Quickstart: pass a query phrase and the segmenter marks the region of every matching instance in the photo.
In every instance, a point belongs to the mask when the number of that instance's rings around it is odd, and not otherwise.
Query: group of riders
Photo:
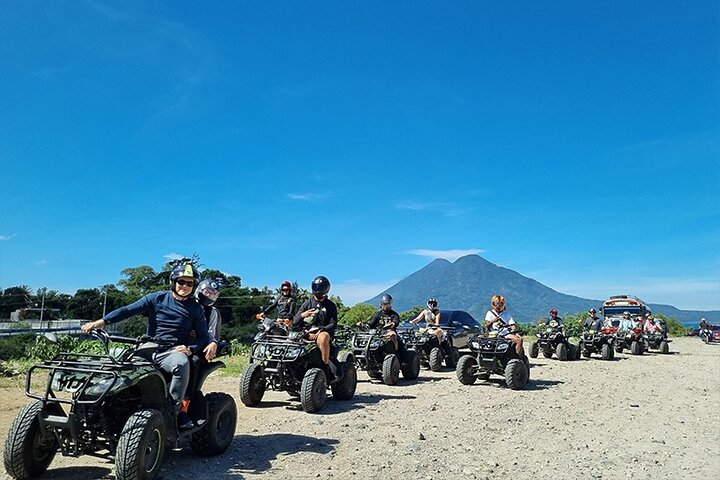
[[[170,274],[170,290],[148,294],[135,302],[110,312],[101,319],[82,325],[81,330],[86,333],[140,314],[148,316],[148,335],[175,339],[175,345],[155,354],[154,361],[160,369],[171,375],[169,393],[174,402],[180,428],[192,428],[192,421],[187,413],[189,404],[185,394],[190,378],[190,357],[197,355],[208,362],[216,357],[222,325],[220,314],[214,304],[219,296],[221,286],[217,280],[200,280],[200,274],[194,265],[187,263],[174,267]],[[305,339],[317,342],[328,381],[332,381],[334,377],[330,364],[331,345],[338,322],[338,307],[328,296],[331,285],[327,277],[321,275],[312,280],[310,297],[295,311],[295,298],[292,284],[285,280],[280,287],[280,296],[255,316],[260,321],[276,309],[278,321],[295,332],[301,332]],[[523,351],[523,337],[507,307],[504,296],[496,295],[491,298],[491,306],[485,317],[485,325],[488,330],[512,341],[519,356]],[[392,307],[393,298],[385,293],[380,300],[380,308],[365,325],[369,328],[381,328],[398,352],[402,347],[397,332],[401,317]],[[435,335],[442,344],[446,334],[441,327],[441,315],[436,298],[429,298],[425,308],[409,322],[416,324],[424,321],[429,334]],[[605,326],[594,309],[590,309],[584,324],[585,329],[599,331]],[[631,317],[629,312],[625,312],[619,329],[633,329],[641,319]],[[663,328],[649,314],[643,325],[644,331],[653,333]],[[562,326],[562,319],[557,316],[557,309],[552,308],[546,324],[554,321]]]

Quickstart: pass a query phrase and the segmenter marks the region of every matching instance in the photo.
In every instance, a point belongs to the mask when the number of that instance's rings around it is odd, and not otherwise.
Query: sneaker
[[[191,428],[195,425],[189,415],[185,412],[180,412],[177,418],[178,426],[181,429],[186,429]]]
[[[329,384],[335,381],[336,377],[331,366],[329,365],[324,365],[323,370],[326,376],[327,383]]]

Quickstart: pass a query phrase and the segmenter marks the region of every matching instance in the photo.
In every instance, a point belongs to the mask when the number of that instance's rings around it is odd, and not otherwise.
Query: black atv
[[[591,330],[586,330],[581,334],[579,347],[582,351],[582,355],[586,358],[590,358],[593,353],[600,355],[603,360],[613,360],[615,355],[614,342],[615,344],[615,329],[611,329],[606,328],[599,331]]]
[[[352,349],[358,369],[365,370],[371,379],[380,379],[387,385],[395,385],[399,381],[400,371],[404,378],[411,381],[419,376],[420,366],[420,360],[416,351],[406,348],[398,335],[399,351],[395,350],[392,340],[386,335],[387,329],[372,329],[366,330],[360,327],[355,332],[352,338]]]
[[[143,337],[131,338],[111,335],[103,330],[94,330],[89,334],[104,342],[106,355],[60,353],[51,360],[36,364],[27,371],[26,396],[36,399],[17,414],[9,430],[5,445],[4,462],[7,473],[15,479],[28,479],[38,477],[49,467],[57,452],[70,456],[93,455],[115,460],[115,477],[119,480],[153,479],[160,470],[167,445],[176,445],[180,439],[189,438],[192,451],[201,456],[217,455],[225,451],[233,440],[236,426],[236,406],[232,397],[224,393],[202,393],[202,386],[208,375],[225,364],[221,361],[205,362],[196,357],[191,368],[191,383],[186,390],[191,401],[188,413],[194,422],[191,428],[178,429],[173,399],[168,394],[169,376],[157,368],[151,359],[153,354],[175,344],[175,339]],[[42,372],[48,374],[43,393],[33,391],[33,376]],[[228,345],[223,341],[218,350],[218,356],[229,353]]]
[[[243,373],[240,383],[240,398],[244,405],[251,407],[259,405],[267,388],[279,391],[286,391],[295,397],[299,397],[302,407],[306,412],[315,413],[321,410],[326,400],[327,388],[331,389],[334,398],[347,401],[353,397],[356,389],[357,377],[353,355],[348,351],[341,351],[337,343],[333,342],[331,346],[330,366],[326,366],[322,361],[320,351],[315,341],[306,340],[303,333],[294,332],[289,335],[276,335],[266,334],[254,342],[251,349],[251,362]],[[328,376],[331,372],[333,378],[328,382]]]
[[[508,339],[500,338],[493,332],[489,334],[478,334],[471,338],[469,342],[471,354],[462,356],[457,363],[456,374],[459,381],[465,385],[474,384],[477,379],[488,380],[491,374],[502,375],[508,387],[514,390],[524,389],[529,380],[529,360],[525,354],[518,355],[515,348],[515,343]]]
[[[615,335],[615,351],[618,353],[622,353],[624,349],[629,349],[632,355],[642,355],[645,350],[645,340],[642,328],[640,327],[635,327],[631,330],[618,330]]]
[[[552,358],[554,353],[560,361],[572,360],[577,358],[578,351],[576,346],[569,342],[569,337],[565,334],[562,325],[553,320],[547,326],[544,331],[536,333],[537,340],[531,345],[529,356],[532,358],[537,358],[541,350],[545,358]]]
[[[644,346],[645,350],[658,350],[662,354],[667,354],[670,352],[669,348],[669,344],[672,340],[668,339],[665,331],[660,332],[652,333],[644,333]]]
[[[453,327],[439,326],[445,333],[445,338],[440,342],[436,335],[430,332],[425,328],[409,328],[398,330],[398,334],[407,348],[416,352],[419,358],[420,365],[433,371],[440,371],[444,363],[447,368],[455,368],[460,355],[457,348],[454,347],[452,341],[455,329]]]

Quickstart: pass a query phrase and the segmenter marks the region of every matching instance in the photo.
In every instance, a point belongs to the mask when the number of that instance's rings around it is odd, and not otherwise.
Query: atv
[[[416,379],[419,375],[420,367],[420,360],[417,352],[406,347],[398,336],[399,349],[397,351],[387,333],[387,329],[371,329],[365,330],[360,327],[355,332],[352,338],[352,349],[358,369],[365,370],[371,379],[380,379],[387,385],[397,385],[401,371],[404,378],[408,380]]]
[[[330,365],[326,366],[322,360],[320,350],[315,341],[307,340],[302,332],[293,332],[288,335],[278,335],[266,334],[254,342],[251,348],[251,362],[244,371],[240,383],[240,397],[243,404],[249,407],[259,406],[267,387],[273,390],[289,392],[292,397],[299,397],[303,409],[309,413],[318,413],[326,402],[327,388],[331,389],[333,397],[339,400],[349,400],[355,395],[357,376],[352,352],[341,351],[337,343],[331,343]],[[313,333],[313,328],[307,333]]]
[[[569,337],[565,333],[562,325],[555,320],[551,320],[549,324],[544,331],[536,333],[537,339],[531,346],[529,354],[531,358],[537,358],[541,350],[545,358],[552,358],[554,353],[559,360],[563,361],[576,359],[578,354],[577,347],[568,341]]]
[[[529,360],[525,354],[518,355],[515,348],[515,343],[508,339],[498,337],[496,331],[488,334],[478,334],[471,338],[469,343],[471,354],[464,355],[459,359],[456,369],[456,376],[463,385],[473,385],[477,379],[488,380],[492,374],[503,376],[508,387],[514,390],[520,390],[526,387],[529,380]]]
[[[398,334],[407,348],[416,352],[419,358],[420,365],[433,371],[440,371],[444,363],[447,368],[455,368],[458,359],[460,355],[458,349],[453,346],[453,334],[455,329],[453,327],[439,326],[445,333],[445,338],[441,341],[438,340],[437,336],[429,332],[425,328],[415,329],[407,329],[399,330]]]
[[[625,349],[629,349],[633,355],[642,355],[645,350],[645,341],[642,327],[635,327],[630,330],[618,330],[615,335],[615,351],[620,354]]]
[[[604,328],[598,332],[593,330],[587,330],[582,333],[580,337],[580,343],[578,347],[582,352],[582,355],[586,358],[590,358],[593,353],[601,355],[602,360],[613,360],[615,352],[614,345],[616,328]]]
[[[236,426],[236,405],[232,397],[224,393],[202,393],[202,386],[209,373],[225,366],[221,361],[206,362],[196,356],[191,365],[191,382],[186,391],[191,400],[188,413],[194,422],[191,428],[178,428],[174,403],[168,392],[169,375],[159,369],[152,361],[152,354],[175,345],[176,339],[144,336],[133,338],[112,335],[103,330],[93,330],[89,334],[103,342],[105,354],[60,353],[52,359],[29,367],[26,380],[26,395],[34,400],[18,413],[11,426],[5,443],[4,462],[7,473],[15,479],[30,479],[41,475],[49,466],[58,452],[66,456],[92,455],[114,460],[117,480],[143,480],[155,478],[160,471],[166,447],[187,438],[194,453],[203,456],[217,455],[225,451],[233,440]],[[33,389],[35,375],[47,374],[43,392]],[[229,354],[229,346],[221,341],[217,356]]]
[[[670,352],[669,348],[669,344],[672,340],[668,339],[666,331],[659,331],[655,333],[645,333],[644,338],[644,346],[645,350],[658,350],[662,354],[667,354]]]

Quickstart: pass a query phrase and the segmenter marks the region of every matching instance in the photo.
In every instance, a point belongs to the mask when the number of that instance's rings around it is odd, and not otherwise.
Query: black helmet
[[[214,304],[219,296],[220,290],[220,285],[218,281],[209,279],[207,279],[200,282],[196,291],[196,295],[199,303],[204,306],[210,306]]]
[[[593,308],[592,308],[588,310],[588,313],[592,315],[595,315],[597,313],[595,309]]]
[[[427,305],[429,308],[432,303],[434,307],[436,307],[438,302],[437,301],[436,299],[431,297],[427,301]]]
[[[383,294],[381,297],[380,302],[379,302],[381,307],[385,305],[393,306],[392,305],[393,300],[391,295],[387,294]]]
[[[313,280],[311,288],[313,293],[317,296],[322,296],[327,295],[330,289],[330,282],[327,277],[320,275]]]

